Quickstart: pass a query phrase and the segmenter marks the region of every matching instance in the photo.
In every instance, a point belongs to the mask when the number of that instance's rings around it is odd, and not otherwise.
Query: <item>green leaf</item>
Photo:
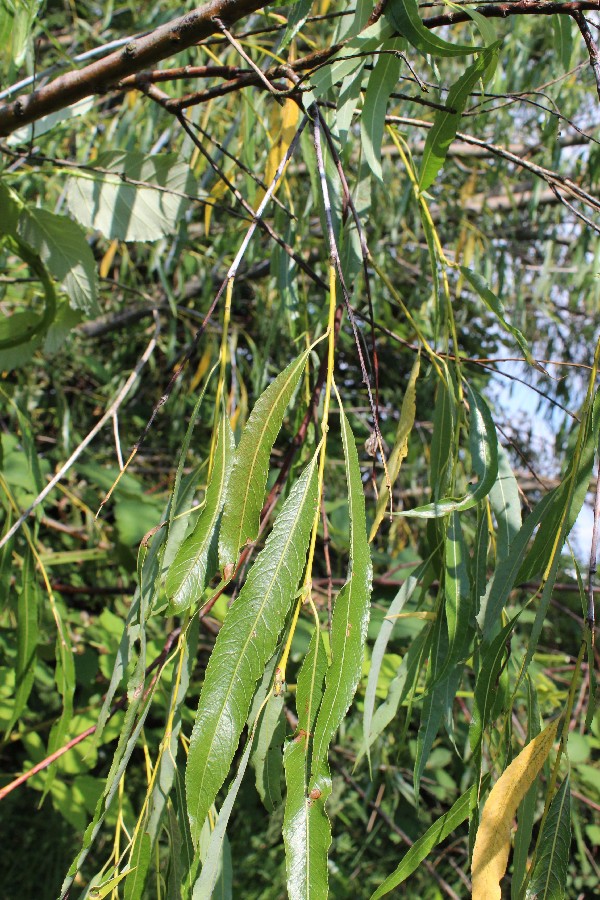
[[[537,859],[526,894],[526,900],[561,900],[565,897],[568,866],[570,855],[571,831],[570,792],[569,779],[567,776],[552,800],[540,839]]]
[[[433,496],[436,501],[443,497],[450,483],[452,472],[454,435],[457,425],[456,419],[457,415],[458,400],[454,391],[454,384],[448,376],[448,381],[439,381],[436,396],[433,420],[433,431],[430,454],[430,480]]]
[[[385,124],[385,117],[389,98],[399,79],[401,62],[394,52],[386,52],[380,56],[371,73],[366,90],[361,119],[361,142],[366,161],[373,174],[382,184],[381,151],[381,146]]]
[[[498,470],[498,446],[495,426],[487,404],[481,396],[474,388],[467,384],[470,412],[470,450],[473,471],[479,481],[467,491],[466,496],[460,499],[447,498],[416,508],[396,513],[398,515],[422,518],[437,518],[451,512],[470,509],[487,496],[496,481]],[[432,469],[433,465],[434,449],[432,445]]]
[[[340,406],[340,412],[349,502],[350,530],[350,555],[347,579],[335,602],[331,628],[331,645],[332,663],[327,672],[325,692],[315,727],[312,767],[312,774],[316,776],[327,763],[327,750],[352,701],[361,675],[365,642],[369,616],[372,570],[366,527],[364,495],[355,440],[344,412]]]
[[[425,55],[431,55],[435,57],[455,57],[468,55],[481,51],[481,47],[451,43],[441,38],[425,27],[420,17],[416,0],[402,0],[402,2],[391,2],[385,7],[384,17],[390,20],[399,33],[403,36],[418,50]]]
[[[273,812],[282,802],[281,784],[283,769],[283,745],[285,738],[285,721],[283,715],[284,698],[283,693],[276,697],[273,693],[269,698],[261,718],[256,741],[256,745],[251,761],[256,774],[256,788],[263,804],[268,812]]]
[[[445,605],[448,634],[447,668],[452,667],[464,658],[474,629],[471,622],[473,610],[472,596],[467,562],[468,555],[458,512],[452,512],[449,518],[445,547],[445,572],[444,579]]]
[[[523,887],[530,862],[530,848],[537,808],[540,782],[540,776],[538,775],[519,806],[517,814],[517,829],[514,840],[513,861],[513,868],[511,882],[511,900],[522,900]],[[527,739],[528,743],[541,732],[541,725],[537,690],[531,678],[528,674],[525,679],[527,718]]]
[[[0,236],[5,235],[15,235],[17,230],[17,226],[19,215],[19,208],[13,197],[12,193],[8,189],[5,184],[0,182]]]
[[[488,643],[492,638],[501,620],[501,614],[510,593],[515,585],[521,564],[527,550],[533,532],[545,514],[553,500],[553,491],[544,497],[527,517],[518,533],[512,542],[510,555],[499,562],[481,604],[479,612],[476,618],[483,633],[484,642]]]
[[[524,356],[529,363],[533,365],[533,361],[527,340],[519,329],[512,325],[506,320],[504,307],[499,297],[491,290],[486,282],[479,274],[464,266],[460,266],[460,270],[462,274],[484,302],[486,306],[497,318],[504,330],[514,337]]]
[[[208,664],[190,744],[186,777],[187,802],[193,841],[197,843],[204,820],[229,770],[258,680],[274,651],[278,637],[295,594],[304,564],[317,498],[316,455],[301,477],[293,486],[262,552],[258,556],[237,599],[227,616],[218,636]]]
[[[455,137],[460,124],[461,116],[471,92],[477,83],[486,73],[497,59],[499,42],[483,50],[475,61],[450,89],[446,102],[446,110],[437,112],[432,127],[428,133],[423,152],[419,177],[419,186],[422,191],[427,190],[433,183],[446,158],[449,147]],[[399,9],[401,4],[394,4],[392,9]]]
[[[54,214],[44,209],[27,208],[21,214],[18,226],[19,234],[23,241],[37,253],[53,277],[62,284],[69,298],[70,305],[75,309],[80,309],[87,315],[96,315],[100,312],[97,299],[97,277],[95,260],[82,228],[69,217]]]
[[[70,635],[57,607],[55,606],[54,612],[57,629],[55,645],[55,683],[62,702],[62,709],[59,719],[52,727],[50,734],[47,751],[48,757],[65,744],[68,735],[69,728],[73,715],[73,701],[75,690],[75,667]],[[48,767],[42,800],[50,789],[58,767],[58,760]]]
[[[266,389],[255,405],[242,434],[234,459],[233,468],[226,490],[219,541],[219,557],[221,568],[225,571],[236,562],[239,548],[246,542],[254,540],[258,536],[260,513],[263,502],[268,473],[271,450],[281,427],[285,411],[292,397],[307,359],[309,351],[305,351],[290,364]]]
[[[396,869],[376,890],[371,896],[370,900],[375,900],[387,894],[407,879],[418,867],[429,854],[431,850],[452,833],[468,818],[469,812],[470,788],[455,802],[451,809],[436,821],[421,838],[416,841],[404,856]]]
[[[520,613],[504,627],[494,639],[483,655],[475,686],[473,715],[469,730],[469,740],[472,751],[476,751],[481,745],[484,730],[487,726],[495,702],[500,670],[507,653],[507,643],[519,617]]]
[[[397,617],[408,600],[412,597],[429,565],[429,560],[419,566],[412,574],[408,576],[389,606],[386,616],[382,623],[373,648],[364,700],[363,721],[363,733],[367,754],[372,743],[371,728],[376,696],[377,685],[381,666],[392,631],[397,621]]]
[[[496,481],[490,492],[489,499],[497,523],[496,540],[496,561],[504,560],[509,554],[512,544],[522,525],[520,496],[517,482],[512,470],[508,456],[501,444],[498,444],[498,473]]]
[[[556,51],[556,55],[560,58],[562,66],[565,72],[569,71],[571,64],[574,43],[571,16],[558,14],[551,16],[554,34],[554,46]]]
[[[408,696],[414,693],[420,673],[429,650],[432,636],[432,627],[425,627],[414,638],[404,656],[396,674],[389,687],[386,699],[378,706],[373,715],[368,735],[365,732],[365,741],[358,756],[357,761],[365,754],[379,736],[395,717],[400,706]]]
[[[324,681],[327,668],[327,656],[320,631],[315,630],[297,678],[296,705],[298,717],[298,726],[296,736],[286,744],[284,755],[284,765],[286,784],[286,795],[283,832],[286,860],[288,896],[293,900],[315,900],[327,894],[327,854],[331,837],[328,823],[324,817],[323,808],[315,808],[315,801],[308,797],[310,737],[322,697]]]
[[[137,833],[129,862],[128,876],[124,886],[124,900],[140,900],[143,894],[146,877],[151,861],[152,843],[149,834],[142,828]]]
[[[192,532],[184,541],[169,568],[165,584],[166,593],[169,598],[167,615],[180,615],[199,599],[207,582],[214,574],[218,566],[217,545],[218,529],[228,481],[230,476],[235,444],[228,417],[223,415],[219,424],[215,461],[210,481],[207,488],[204,507]]]
[[[34,559],[31,551],[28,546],[24,555],[20,589],[17,604],[17,654],[15,668],[15,697],[11,717],[5,731],[7,737],[25,709],[34,681],[39,633],[38,628],[38,618],[40,601]]]
[[[420,359],[418,355],[411,372],[402,403],[399,422],[393,449],[387,464],[389,479],[392,489],[397,479],[402,463],[408,453],[408,439],[414,425],[416,410],[416,382],[419,374],[420,364]],[[369,542],[373,540],[384,517],[389,500],[389,489],[385,476],[381,481],[375,516],[369,536]]]
[[[287,28],[279,49],[280,54],[294,38],[304,25],[309,14],[314,0],[296,0],[291,9],[288,19]]]
[[[551,501],[546,512],[544,521],[537,533],[532,547],[528,554],[518,575],[518,581],[527,581],[546,569],[553,554],[560,551],[583,506],[591,478],[600,428],[600,389],[583,413],[581,422],[575,426],[581,438],[577,452],[572,453],[562,482],[558,488],[551,492]]]
[[[71,175],[67,182],[67,200],[70,211],[84,227],[99,230],[106,238],[127,241],[154,241],[175,232],[189,204],[188,195],[199,196],[189,165],[174,154],[155,154],[147,157],[142,152],[114,150],[99,153],[94,164],[96,172],[79,171]]]

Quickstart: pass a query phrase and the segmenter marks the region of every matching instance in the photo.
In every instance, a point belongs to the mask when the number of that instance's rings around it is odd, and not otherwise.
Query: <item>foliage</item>
[[[598,311],[598,108],[600,59],[583,0],[562,9],[529,0],[506,5],[299,2],[269,5],[248,0],[179,7],[0,0],[3,89],[0,93],[0,369],[3,373],[0,490],[2,821],[9,836],[0,853],[4,896],[322,898],[386,895],[407,880],[416,896],[592,896],[599,874],[593,851],[600,838],[593,816],[600,802],[592,611],[598,516],[590,550],[568,542],[591,485],[600,431]],[[530,419],[519,422],[501,380],[535,398]],[[554,430],[554,445],[542,451],[535,424],[544,415]]]

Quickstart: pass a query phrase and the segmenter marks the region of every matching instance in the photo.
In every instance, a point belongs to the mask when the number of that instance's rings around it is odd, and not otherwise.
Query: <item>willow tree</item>
[[[584,809],[571,808],[570,781],[588,809],[600,800],[595,768],[570,774],[567,741],[583,761],[600,736],[594,723],[593,645],[597,510],[587,575],[566,541],[589,491],[598,439],[598,140],[600,59],[588,15],[598,0],[437,5],[409,0],[267,4],[259,0],[218,0],[173,19],[170,8],[1,1],[4,88],[0,94],[2,309],[0,367],[4,372],[1,573],[3,589],[3,807],[42,840],[43,818],[60,813],[81,841],[60,892],[61,897],[281,897],[352,896],[382,897],[412,875],[420,896],[498,897],[508,881],[512,897],[557,897],[589,888],[597,868],[584,843],[598,839]],[[502,376],[539,394],[558,435],[544,471],[536,434],[491,398]],[[36,849],[27,862],[9,847],[5,882],[23,897]],[[45,803],[35,822],[28,811],[40,795]]]

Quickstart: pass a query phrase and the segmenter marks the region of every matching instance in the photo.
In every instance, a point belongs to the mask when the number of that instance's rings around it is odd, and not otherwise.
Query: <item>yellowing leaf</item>
[[[288,149],[295,135],[300,111],[296,102],[289,98],[284,101],[283,107],[274,106],[274,116],[280,111],[281,115],[279,132],[273,142],[268,155],[264,180],[267,187],[271,184],[276,172]],[[258,197],[258,205],[263,200],[264,192],[260,191]],[[277,123],[272,132],[276,133]]]
[[[475,842],[472,863],[472,900],[501,900],[500,881],[505,872],[509,856],[511,826],[518,807],[541,769],[555,740],[559,720],[551,724],[531,741],[512,762],[495,784],[486,802]]]
[[[208,239],[209,236],[212,213],[215,203],[219,201],[226,193],[228,188],[225,182],[219,179],[212,188],[208,199],[205,205],[205,216],[204,220],[205,230],[205,234]]]
[[[416,413],[416,382],[418,377],[420,365],[420,360],[418,356],[412,369],[404,398],[402,404],[400,418],[396,435],[395,444],[388,462],[389,481],[392,487],[397,479],[402,463],[408,453],[408,439],[413,427]],[[374,521],[372,525],[369,537],[369,541],[373,540],[384,517],[389,498],[389,490],[385,476],[381,483]]]

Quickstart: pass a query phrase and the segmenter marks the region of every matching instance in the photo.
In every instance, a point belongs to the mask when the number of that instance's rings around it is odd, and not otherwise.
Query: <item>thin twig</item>
[[[147,347],[124,385],[114,398],[104,414],[45,487],[0,540],[0,549],[4,547],[30,515],[37,508],[60,481],[109,420],[113,419],[116,412],[125,400],[144,366],[150,358],[156,347],[160,329],[160,318],[154,310],[155,328],[154,333]]]
[[[595,630],[594,580],[597,569],[597,564],[598,544],[600,525],[600,462],[599,465],[599,475],[597,479],[594,506],[594,516],[588,573],[588,605],[586,617],[586,623],[590,630],[592,647],[594,644]]]

